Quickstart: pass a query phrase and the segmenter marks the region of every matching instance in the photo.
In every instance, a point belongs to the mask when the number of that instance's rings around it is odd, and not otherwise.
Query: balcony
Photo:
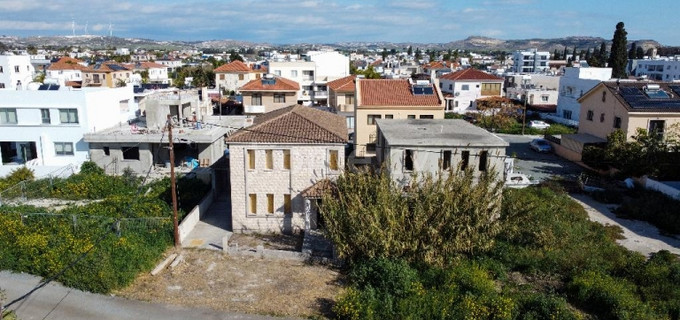
[[[328,98],[328,92],[324,91],[314,91],[314,98],[317,99],[324,99]]]
[[[245,105],[244,108],[244,112],[247,114],[254,114],[265,113],[265,106],[261,105]]]

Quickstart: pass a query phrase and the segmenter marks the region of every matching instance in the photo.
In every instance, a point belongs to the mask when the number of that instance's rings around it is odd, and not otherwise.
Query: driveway
[[[533,139],[542,137],[543,136],[527,135],[496,134],[510,145],[506,148],[506,154],[509,156],[515,156],[515,172],[519,172],[527,175],[538,181],[542,181],[552,176],[558,176],[570,179],[576,179],[583,169],[575,163],[559,157],[552,153],[538,153],[529,148],[529,142]]]

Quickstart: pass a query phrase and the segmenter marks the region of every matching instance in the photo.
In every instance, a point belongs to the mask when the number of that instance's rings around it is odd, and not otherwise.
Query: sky
[[[0,36],[71,35],[74,22],[76,34],[109,35],[109,25],[114,36],[167,40],[199,41],[228,39],[276,44],[355,42],[394,42],[443,43],[464,39],[470,36],[483,36],[502,39],[554,38],[570,36],[592,36],[612,39],[616,23],[624,21],[629,40],[652,39],[669,46],[680,46],[679,0],[572,0],[568,1],[550,0],[413,0],[409,1],[349,0],[318,1],[314,0],[221,0],[146,0],[124,1],[83,0],[77,1],[49,0],[0,0]]]

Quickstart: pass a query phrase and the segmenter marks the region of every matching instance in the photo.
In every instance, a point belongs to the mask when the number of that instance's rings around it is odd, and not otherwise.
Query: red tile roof
[[[272,111],[256,117],[253,126],[241,129],[226,139],[228,143],[299,143],[312,144],[347,143],[347,135],[346,118],[332,113],[298,105]]]
[[[458,81],[466,81],[483,80],[504,81],[504,79],[487,73],[473,68],[468,68],[455,72],[446,74],[440,77],[440,79],[444,79]]]
[[[83,70],[87,69],[87,67],[80,64],[78,64],[83,62],[83,61],[69,57],[63,57],[58,60],[58,61],[51,64],[48,68],[48,70]]]
[[[437,88],[434,87],[435,94],[429,95],[414,95],[412,91],[410,82],[408,80],[394,79],[358,79],[359,84],[360,106],[437,106],[442,104],[437,93]]]
[[[241,72],[252,72],[253,70],[244,63],[239,60],[235,60],[227,64],[225,64],[219,67],[214,70],[215,73],[220,73]]]
[[[355,83],[356,75],[351,75],[346,77],[345,77],[334,80],[327,83],[328,88],[336,92],[355,92]]]
[[[255,79],[250,81],[239,88],[239,91],[297,91],[301,88],[298,83],[294,81],[280,77],[274,77],[275,83],[273,84],[263,84],[264,78],[260,79]]]
[[[121,65],[130,70],[143,69],[147,70],[150,69],[156,69],[160,68],[164,69],[167,67],[163,65],[153,62],[147,61],[143,61],[145,62],[140,62],[128,64],[123,64]]]

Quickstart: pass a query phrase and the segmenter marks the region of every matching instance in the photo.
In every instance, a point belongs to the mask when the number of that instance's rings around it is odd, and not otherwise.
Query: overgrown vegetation
[[[680,234],[680,215],[679,211],[680,205],[680,201],[671,198],[659,192],[650,190],[644,190],[639,188],[629,194],[629,198],[622,202],[621,206],[616,209],[616,214],[625,218],[639,220],[647,221],[654,225],[658,228],[668,233],[676,234]]]
[[[342,228],[330,227],[328,231],[339,248],[350,246],[369,252],[363,259],[350,259],[350,287],[333,308],[338,319],[642,319],[678,319],[680,315],[680,260],[665,250],[653,255],[649,260],[616,244],[621,232],[590,221],[582,207],[572,200],[556,185],[505,190],[496,232],[487,233],[489,246],[484,250],[449,250],[448,243],[424,248],[417,254],[399,248],[411,247],[418,243],[431,243],[432,234],[443,238],[456,237],[432,232],[412,233],[409,219],[401,220],[387,212],[397,212],[413,194],[426,193],[420,202],[434,204],[427,199],[447,201],[450,206],[471,196],[476,200],[479,194],[445,192],[445,188],[437,189],[408,190],[403,193],[386,186],[367,188],[371,179],[379,186],[382,178],[365,173],[360,177],[343,177],[338,180],[338,202],[348,206],[345,215],[339,210],[327,220],[343,220],[338,224],[345,225],[348,218],[359,219],[355,227],[364,230],[347,237],[336,235]],[[410,217],[416,222],[427,219],[416,215],[446,214],[415,209]],[[373,221],[380,221],[385,230],[403,230],[408,236],[373,229]],[[432,220],[426,230],[440,230],[447,220]],[[371,239],[373,247],[390,248],[377,251],[369,248],[367,238]],[[466,209],[460,208],[457,214],[473,216]],[[430,256],[442,256],[438,259],[423,259],[424,251]],[[364,204],[361,209],[350,202]],[[446,185],[443,181],[432,185]]]
[[[85,163],[79,173],[65,179],[27,180],[22,178],[33,178],[23,170],[14,172],[4,180],[25,181],[24,194],[30,198],[46,198],[51,197],[73,200],[98,200],[82,206],[69,206],[60,210],[27,206],[0,206],[0,228],[5,231],[0,233],[0,268],[29,273],[47,277],[55,274],[83,255],[83,259],[56,279],[68,286],[94,292],[107,292],[129,284],[139,272],[150,269],[172,242],[172,231],[169,178],[141,186],[141,179],[129,173],[122,176],[108,176],[98,167],[92,163]],[[196,205],[208,190],[208,186],[195,179],[178,179],[178,185],[183,215]]]

